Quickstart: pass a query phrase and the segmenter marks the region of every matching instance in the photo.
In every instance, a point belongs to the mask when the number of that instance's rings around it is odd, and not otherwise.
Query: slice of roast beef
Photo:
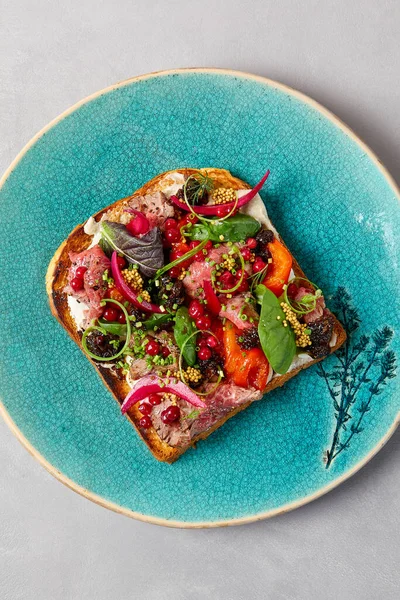
[[[316,301],[316,306],[314,310],[304,315],[304,323],[310,323],[320,318],[323,314],[325,307],[325,301],[323,296],[320,296]],[[304,287],[300,287],[295,296],[293,301],[300,302],[303,297],[308,294],[313,294],[312,290]]]
[[[202,261],[195,261],[189,266],[188,273],[183,280],[184,287],[187,294],[192,297],[198,297],[199,293],[199,288],[202,288],[204,280],[211,280],[211,273],[213,266],[209,263],[218,263],[222,260],[222,255],[227,253],[232,249],[223,243],[217,248],[213,247],[208,255],[209,260],[208,262]]]
[[[233,298],[226,300],[224,305],[226,309],[219,312],[219,317],[223,318],[227,318],[240,329],[243,330],[254,327],[254,323],[258,323],[259,316],[254,306],[247,301],[250,296],[250,294],[243,293],[233,297]],[[244,314],[246,318],[245,320],[240,316]],[[249,320],[253,318],[253,322]]]
[[[64,290],[68,294],[78,299],[88,305],[88,310],[86,318],[87,322],[94,318],[98,318],[102,313],[102,308],[100,305],[101,300],[105,297],[108,287],[107,282],[103,280],[103,275],[106,270],[110,268],[110,261],[98,244],[91,248],[78,253],[70,252],[69,257],[72,263],[68,273],[68,283]],[[71,280],[75,277],[77,268],[82,266],[86,267],[86,271],[83,278],[84,285],[83,289],[77,292],[73,290],[70,284]]]
[[[195,437],[201,433],[207,431],[222,418],[228,415],[231,410],[247,402],[258,400],[263,396],[263,392],[250,388],[242,388],[230,383],[224,383],[219,386],[216,391],[207,396],[202,397],[207,404],[207,408],[198,411],[191,405],[180,399],[176,400],[181,412],[181,417],[180,421],[170,424],[163,423],[161,419],[161,413],[172,404],[169,399],[164,401],[159,405],[153,408],[151,416],[153,424],[160,438],[171,446],[176,447],[181,447],[186,445]],[[206,386],[205,391],[212,388],[215,384],[210,383]],[[192,414],[195,418],[188,418]]]
[[[164,194],[161,191],[150,194],[146,194],[145,196],[137,196],[131,199],[128,203],[129,207],[138,210],[144,214],[150,223],[150,227],[159,227],[162,231],[167,218],[174,216],[175,210],[173,206]]]

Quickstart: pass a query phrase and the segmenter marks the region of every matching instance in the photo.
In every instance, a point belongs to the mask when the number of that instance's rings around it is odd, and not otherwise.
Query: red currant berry
[[[84,285],[83,279],[81,279],[76,277],[72,279],[70,283],[71,287],[75,292],[79,291],[83,289]]]
[[[125,258],[121,256],[117,256],[117,263],[118,267],[120,270],[125,268],[126,266],[126,262]]]
[[[158,342],[154,340],[148,342],[145,348],[146,353],[151,356],[156,356],[160,351],[160,346]]]
[[[167,242],[170,244],[176,243],[180,241],[181,237],[181,235],[177,228],[173,229],[170,229],[166,230],[164,236]]]
[[[292,283],[288,286],[287,290],[287,294],[290,298],[294,298],[296,295],[298,291],[298,288],[296,284]]]
[[[198,352],[197,355],[200,360],[207,360],[211,358],[212,354],[211,349],[206,346],[202,347],[201,347]]]
[[[214,348],[216,347],[218,343],[217,339],[213,336],[208,336],[206,340],[206,345],[210,348]]]
[[[249,287],[249,283],[248,283],[247,279],[243,279],[243,280],[239,286],[237,290],[239,292],[244,292],[248,291]]]
[[[204,311],[203,305],[197,300],[195,299],[190,302],[189,309],[189,314],[192,318],[196,319],[202,315],[203,315]]]
[[[161,354],[164,358],[168,357],[171,353],[168,347],[166,346],[162,346],[161,350]]]
[[[126,323],[126,319],[125,314],[121,311],[119,314],[117,319],[118,323],[124,324]]]
[[[169,424],[174,422],[178,420],[180,417],[180,410],[178,406],[172,405],[171,406],[164,410],[161,414],[161,420],[165,423]]]
[[[223,289],[228,289],[232,288],[235,284],[234,275],[233,277],[232,273],[226,270],[222,274],[219,279],[219,283],[222,285]]]
[[[242,256],[245,261],[249,261],[251,258],[251,252],[249,248],[247,247],[243,247],[240,251]]]
[[[212,249],[213,247],[213,245],[211,241],[209,241],[211,240],[207,241],[204,248],[208,251]]]
[[[257,242],[255,238],[254,238],[251,237],[246,240],[247,247],[251,249],[255,249],[257,245]]]
[[[246,272],[241,269],[238,269],[236,272],[235,276],[238,280],[242,278],[242,276],[244,277],[246,276]]]
[[[195,321],[196,327],[201,330],[208,330],[211,326],[211,320],[209,316],[205,314],[203,314],[198,317]]]
[[[139,406],[139,411],[144,415],[148,415],[150,414],[152,410],[152,406],[149,404],[145,402],[142,402]]]
[[[153,393],[148,397],[148,401],[152,407],[160,404],[161,402],[161,398],[159,394]]]
[[[189,248],[192,249],[198,246],[201,242],[197,240],[194,240],[189,243]]]
[[[139,426],[145,429],[152,427],[152,421],[150,417],[151,416],[146,415],[142,417],[139,422]]]
[[[88,267],[82,266],[81,266],[77,268],[75,272],[75,277],[79,279],[83,279],[85,272],[86,274],[87,268]]]
[[[170,269],[169,272],[170,277],[174,279],[178,278],[181,273],[181,269],[182,270],[179,266],[175,266]]]
[[[112,307],[109,307],[104,310],[103,317],[106,320],[110,322],[116,322],[119,316],[119,312],[116,308]]]
[[[177,229],[178,225],[178,224],[176,220],[172,218],[168,218],[165,222],[164,226],[165,230]]]
[[[205,256],[201,250],[200,252],[196,253],[193,258],[194,261],[201,262],[205,260]]]
[[[258,272],[262,270],[266,265],[266,263],[259,257],[257,257],[253,264],[253,272]]]

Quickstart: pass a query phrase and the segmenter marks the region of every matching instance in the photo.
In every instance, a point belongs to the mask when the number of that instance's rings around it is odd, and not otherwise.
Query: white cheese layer
[[[161,190],[165,195],[169,199],[173,194],[174,196],[183,185],[185,181],[183,174],[177,172],[173,172],[168,174],[160,183]]]
[[[81,301],[79,301],[69,294],[67,299],[70,313],[76,324],[77,330],[82,330],[88,308],[87,304]]]
[[[278,240],[280,239],[279,235],[277,231],[270,221],[266,207],[259,194],[257,194],[250,202],[243,207],[239,209],[239,212],[251,216],[257,220],[263,225],[272,231]],[[250,190],[238,190],[238,196],[239,198],[245,195]]]
[[[294,357],[294,358],[287,372],[290,372],[308,363],[313,361],[313,359],[309,354],[305,353],[301,353]],[[274,373],[273,378],[280,377],[281,375],[277,373]]]
[[[90,244],[88,248],[91,248],[98,244],[101,237],[100,226],[101,228],[101,221],[97,222],[92,216],[86,222],[84,226],[84,231],[87,235],[91,235],[92,239]]]

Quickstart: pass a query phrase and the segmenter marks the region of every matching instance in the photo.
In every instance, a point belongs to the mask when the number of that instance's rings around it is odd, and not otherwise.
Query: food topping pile
[[[304,278],[294,275],[292,256],[273,230],[241,210],[253,200],[267,180],[269,171],[254,188],[238,194],[237,190],[222,187],[202,170],[184,178],[176,193],[167,195],[160,191],[133,197],[106,212],[97,225],[97,233],[88,249],[70,255],[71,264],[65,293],[83,307],[82,319],[78,326],[82,333],[82,346],[89,357],[101,365],[110,367],[128,382],[130,390],[122,406],[122,411],[140,415],[140,427],[144,430],[154,429],[161,438],[172,446],[184,445],[217,422],[238,405],[261,398],[268,383],[273,377],[287,373],[295,362],[326,356],[330,351],[334,320],[326,308],[321,290]]]

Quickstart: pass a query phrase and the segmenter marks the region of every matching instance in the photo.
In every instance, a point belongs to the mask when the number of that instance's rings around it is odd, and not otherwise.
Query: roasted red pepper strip
[[[241,331],[232,324],[227,322],[223,334],[225,364],[224,364],[226,375],[237,385],[243,387],[253,387],[259,390],[264,390],[270,378],[270,373],[271,369],[268,361],[260,348],[254,348],[250,350],[243,350],[238,343],[236,336],[240,336]]]
[[[283,293],[283,286],[288,282],[293,261],[292,256],[283,244],[276,239],[274,241],[267,244],[269,250],[272,258],[272,263],[268,266],[267,274],[262,283],[278,297]]]
[[[213,314],[218,315],[220,312],[222,307],[221,303],[218,298],[214,291],[211,281],[207,280],[203,280],[203,288],[205,296],[205,299],[207,303],[207,307]]]

